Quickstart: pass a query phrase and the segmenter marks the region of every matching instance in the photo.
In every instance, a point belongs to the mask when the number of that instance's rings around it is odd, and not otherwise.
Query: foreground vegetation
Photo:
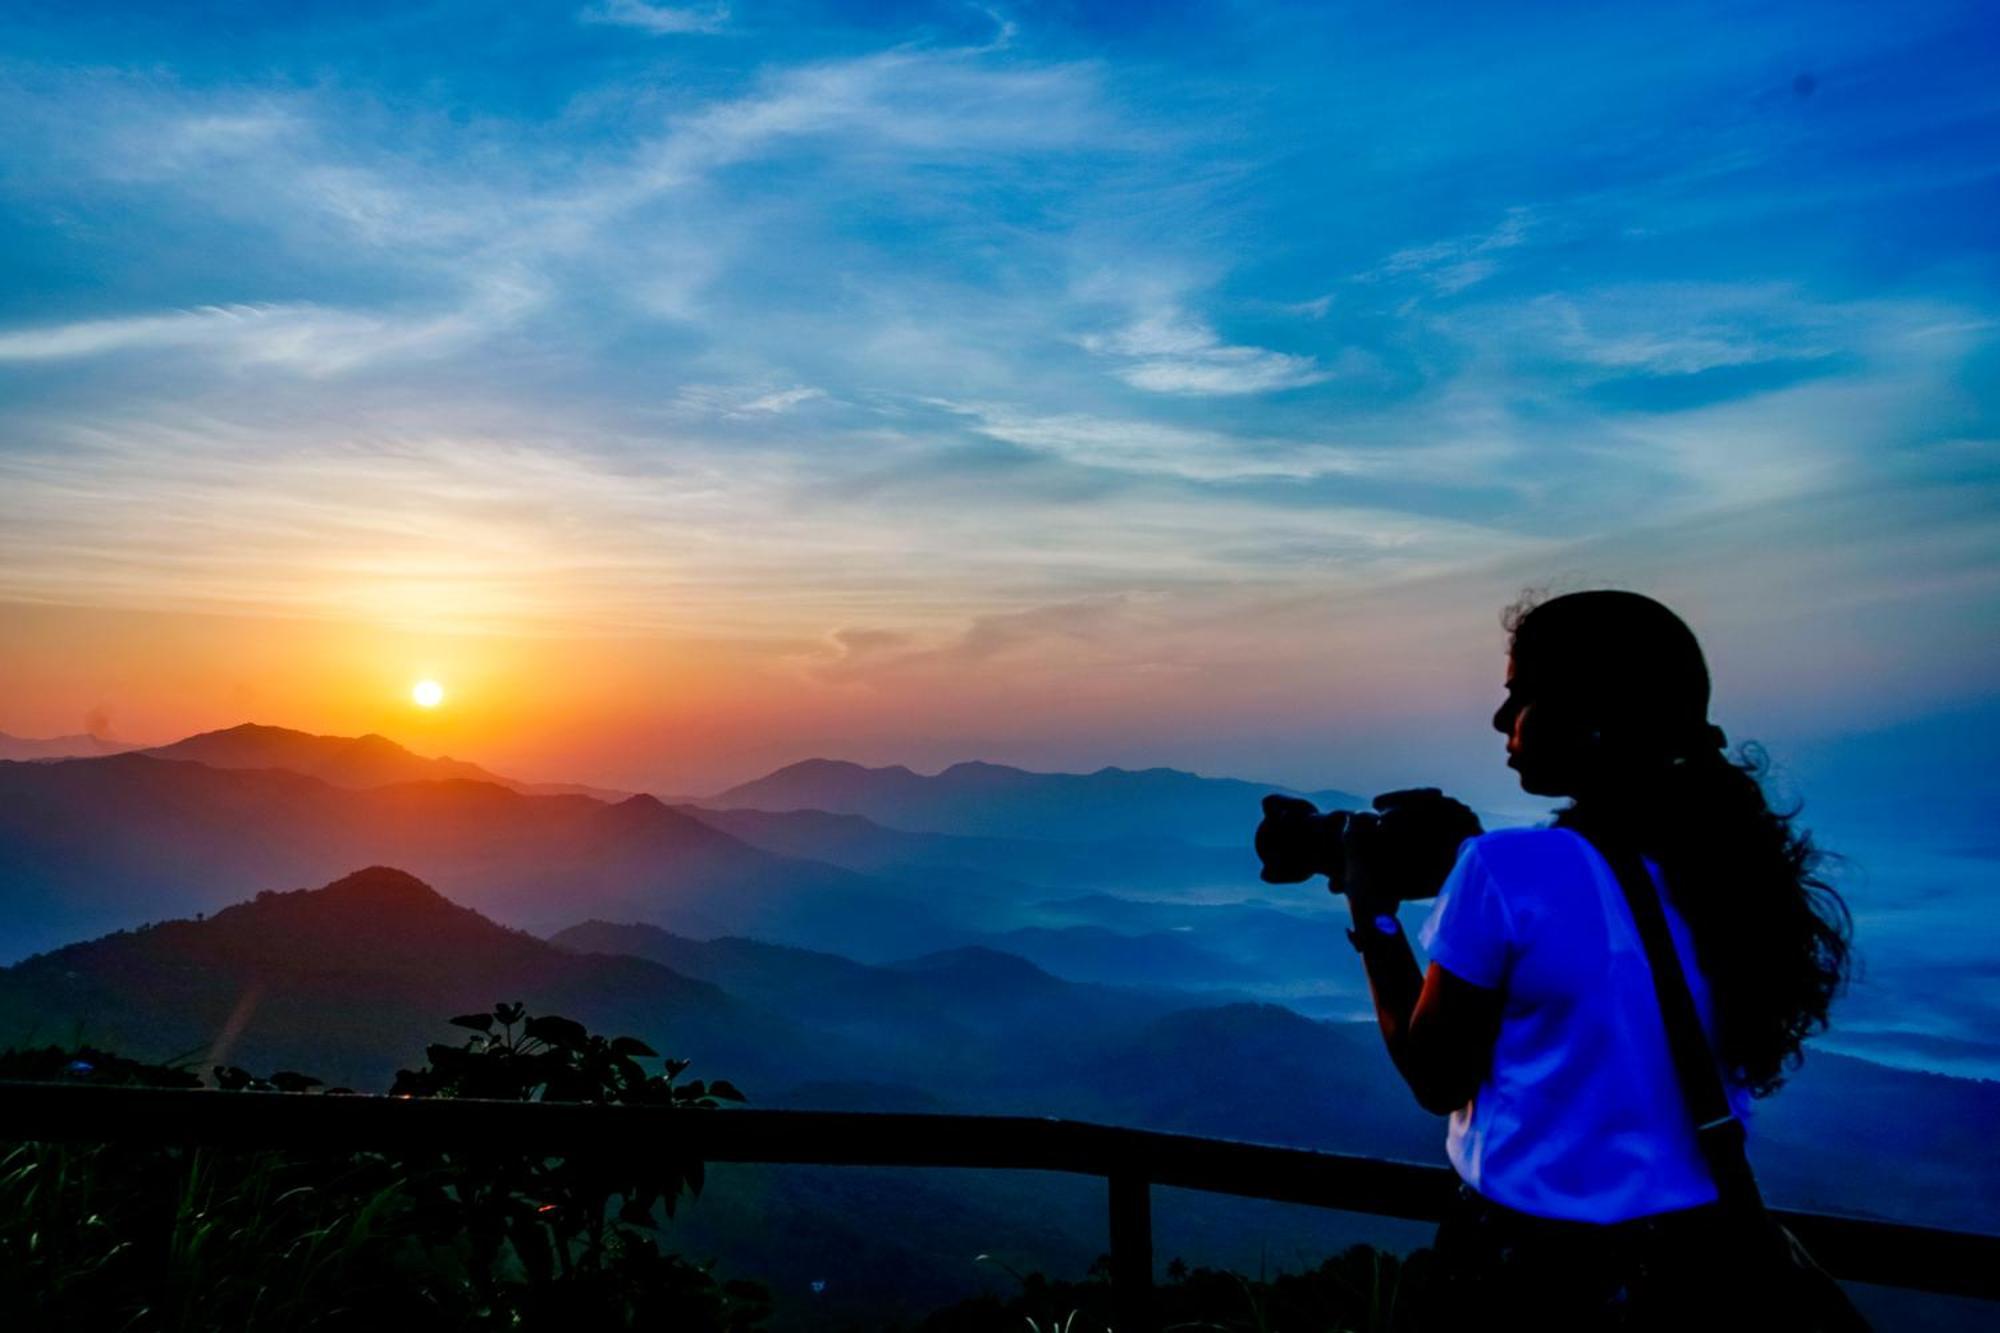
[[[159,1333],[419,1327],[468,1331],[664,1327],[732,1333],[763,1328],[773,1313],[769,1290],[662,1249],[657,1231],[683,1196],[701,1191],[702,1163],[665,1145],[642,1161],[593,1156],[556,1157],[485,1141],[430,1154],[26,1143],[0,1145],[0,1308],[14,1327]],[[570,1020],[505,1005],[450,1020],[469,1033],[462,1045],[431,1045],[420,1068],[399,1070],[391,1094],[647,1105],[699,1113],[742,1096],[729,1082],[678,1082],[688,1066],[627,1037],[607,1039]],[[1156,1298],[1167,1329],[1300,1329],[1400,1333],[1420,1328],[1426,1250],[1405,1261],[1358,1245],[1306,1272],[1260,1279],[1172,1262]],[[1107,1330],[1115,1325],[1107,1260],[1077,1282],[1017,1274],[1013,1297],[983,1296],[938,1310],[916,1325],[925,1333]],[[185,1065],[139,1063],[102,1050],[49,1048],[0,1053],[0,1080],[75,1081],[100,1086],[200,1087],[205,1081]],[[344,1095],[303,1074],[213,1067],[207,1081],[235,1095]]]
[[[0,1146],[0,1304],[10,1327],[88,1330],[334,1330],[413,1327],[471,1330],[672,1327],[733,1332],[760,1327],[770,1311],[768,1293],[756,1283],[719,1280],[708,1268],[660,1249],[656,1229],[681,1196],[701,1189],[701,1162],[664,1150],[641,1161],[550,1155],[485,1142],[427,1155],[28,1143]],[[471,1097],[653,1105],[696,1113],[742,1096],[726,1081],[677,1083],[687,1064],[669,1059],[653,1074],[639,1062],[659,1058],[636,1039],[597,1037],[570,1020],[505,1006],[450,1020],[471,1033],[463,1046],[431,1045],[424,1066],[399,1072],[392,1093],[420,1097]],[[184,1066],[140,1064],[104,1051],[49,1048],[0,1054],[0,1079],[76,1080],[109,1086],[197,1087],[202,1080]],[[318,1090],[319,1080],[289,1071],[259,1079],[240,1069],[217,1067],[214,1084],[243,1096]]]

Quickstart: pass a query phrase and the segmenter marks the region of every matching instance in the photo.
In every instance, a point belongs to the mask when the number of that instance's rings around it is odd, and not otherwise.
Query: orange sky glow
[[[752,598],[730,636],[652,625],[619,633],[598,617],[560,627],[538,620],[513,633],[461,626],[459,599],[435,598],[432,630],[402,601],[369,619],[0,602],[0,731],[33,737],[97,730],[148,744],[251,720],[325,734],[381,733],[427,755],[453,755],[526,780],[576,781],[669,794],[703,794],[812,755],[933,769],[972,757],[1042,768],[1169,765],[1300,785],[1389,786],[1443,780],[1495,801],[1516,799],[1486,721],[1499,696],[1506,644],[1499,611],[1528,584],[1642,586],[1684,610],[1706,643],[1717,680],[1716,717],[1733,733],[1788,744],[1912,716],[1978,692],[1993,652],[1974,622],[1938,614],[1963,593],[1946,581],[1922,586],[1873,570],[1864,526],[1845,527],[1842,541],[1797,545],[1763,513],[1749,517],[1773,558],[1743,563],[1741,535],[1720,526],[1693,543],[1669,529],[1676,568],[1662,577],[1662,535],[1643,531],[1570,552],[1553,580],[1536,560],[1500,561],[1368,585],[1302,591],[1118,594],[961,615],[908,616],[880,627],[840,629],[811,599]],[[1800,582],[1841,587],[1848,604],[1834,616],[1796,596]],[[417,707],[410,690],[426,678],[445,686],[441,707]]]

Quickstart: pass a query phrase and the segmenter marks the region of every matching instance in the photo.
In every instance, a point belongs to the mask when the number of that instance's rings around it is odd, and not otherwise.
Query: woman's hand
[[[1387,887],[1390,880],[1379,815],[1358,811],[1347,819],[1342,834],[1344,870],[1341,882],[1333,886],[1335,892],[1345,893],[1356,926],[1372,922],[1377,915],[1395,913],[1400,899]]]
[[[1484,831],[1471,809],[1434,788],[1396,790],[1374,798],[1375,813],[1359,812],[1348,819],[1342,837],[1345,866],[1344,881],[1335,888],[1346,893],[1356,922],[1366,922],[1383,913],[1393,913],[1402,899],[1434,897],[1455,863],[1463,841]]]

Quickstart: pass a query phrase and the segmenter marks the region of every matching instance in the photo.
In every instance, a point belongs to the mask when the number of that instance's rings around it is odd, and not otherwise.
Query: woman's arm
[[[1473,984],[1434,962],[1423,974],[1398,920],[1392,934],[1379,930],[1377,919],[1395,920],[1399,899],[1384,887],[1379,845],[1366,832],[1347,838],[1344,882],[1331,886],[1347,896],[1379,1023],[1390,1057],[1424,1109],[1438,1115],[1448,1114],[1469,1102],[1488,1071],[1501,1020],[1502,992]]]
[[[1363,956],[1379,1024],[1392,1061],[1424,1109],[1438,1115],[1450,1114],[1470,1101],[1488,1071],[1501,1020],[1500,992],[1468,983],[1434,962],[1420,975],[1410,943],[1399,929],[1389,945],[1371,945]]]

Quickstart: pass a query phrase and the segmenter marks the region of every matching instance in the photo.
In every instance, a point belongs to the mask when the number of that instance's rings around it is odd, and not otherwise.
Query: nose
[[[1511,736],[1513,717],[1511,704],[1504,704],[1493,714],[1492,723],[1495,730]]]

